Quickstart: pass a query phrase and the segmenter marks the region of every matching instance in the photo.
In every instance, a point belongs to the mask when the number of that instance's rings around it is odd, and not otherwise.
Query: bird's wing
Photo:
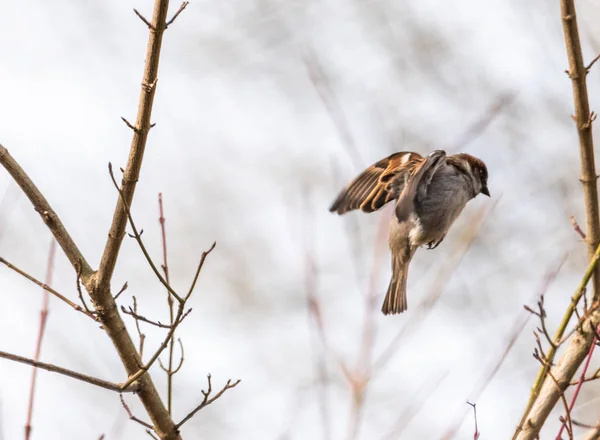
[[[411,212],[414,212],[414,204],[415,196],[422,200],[426,195],[428,186],[431,182],[433,177],[436,172],[446,161],[446,153],[442,150],[435,150],[423,160],[418,165],[407,183],[398,197],[398,202],[396,208],[396,216],[399,222],[407,220]]]
[[[369,167],[342,190],[329,209],[333,213],[343,214],[354,209],[358,209],[368,213],[378,210],[391,201],[398,198],[411,175],[418,169],[418,165],[423,161],[423,157],[417,153],[411,152],[399,152],[391,155],[377,162]]]

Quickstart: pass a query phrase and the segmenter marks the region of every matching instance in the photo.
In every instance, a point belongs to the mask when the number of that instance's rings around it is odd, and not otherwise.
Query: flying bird
[[[359,209],[367,214],[378,210],[391,201],[396,201],[395,214],[391,221],[389,232],[389,245],[392,257],[392,277],[382,307],[383,314],[398,314],[407,310],[406,290],[409,265],[417,249],[422,246],[433,249],[440,245],[448,231],[467,203],[481,193],[489,197],[487,168],[483,161],[466,153],[461,153],[448,156],[444,150],[435,150],[426,157],[414,152],[401,152],[395,153],[371,165],[342,190],[331,206],[329,210],[340,215],[352,210]]]

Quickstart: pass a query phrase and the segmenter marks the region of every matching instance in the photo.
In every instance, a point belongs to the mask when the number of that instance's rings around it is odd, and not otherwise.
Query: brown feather
[[[418,153],[410,152],[399,152],[391,155],[373,164],[351,182],[338,196],[331,206],[329,210],[340,215],[355,209],[360,209],[364,212],[370,213],[379,210],[386,204],[398,197],[410,175],[410,170],[414,169],[414,165],[424,159]]]

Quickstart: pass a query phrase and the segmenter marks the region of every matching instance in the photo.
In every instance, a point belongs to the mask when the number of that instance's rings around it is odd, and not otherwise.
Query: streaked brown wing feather
[[[398,197],[416,164],[423,160],[422,156],[413,152],[399,152],[391,155],[377,162],[368,168],[350,183],[338,196],[331,206],[329,210],[341,215],[356,208],[368,213],[381,209],[384,205]]]

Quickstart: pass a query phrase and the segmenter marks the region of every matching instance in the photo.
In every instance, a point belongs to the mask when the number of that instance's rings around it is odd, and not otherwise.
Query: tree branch
[[[210,373],[207,377],[208,381],[208,391],[201,391],[204,397],[201,403],[195,408],[176,425],[177,429],[178,429],[190,419],[199,411],[205,407],[209,405],[219,398],[229,389],[233,388],[238,385],[242,380],[238,380],[232,383],[231,380],[228,380],[224,387],[216,394],[212,397],[210,397],[212,390],[211,376]]]
[[[81,262],[81,271],[83,279],[89,279],[94,272],[65,228],[58,216],[50,206],[48,202],[29,177],[9,153],[7,149],[0,144],[0,163],[7,171],[29,199],[40,216],[52,233],[74,268]]]
[[[129,386],[124,388],[122,384],[114,383],[83,374],[47,363],[36,361],[35,360],[10,353],[0,351],[0,358],[2,358],[29,365],[49,371],[64,375],[108,390],[122,392],[135,392],[140,389],[136,386]]]
[[[569,76],[572,82],[575,113],[574,119],[577,127],[582,170],[581,177],[583,188],[586,212],[586,239],[588,250],[588,259],[591,260],[600,242],[600,228],[597,183],[592,132],[592,125],[593,117],[590,112],[586,82],[587,68],[584,64],[579,37],[574,0],[561,0],[561,10],[564,35],[569,66]],[[594,291],[593,295],[594,301],[598,299],[600,292],[600,267],[594,272],[593,283]]]
[[[594,117],[590,112],[586,83],[587,69],[583,62],[583,57],[579,37],[574,0],[560,0],[564,36],[569,66],[568,75],[572,82],[575,113],[574,119],[577,127],[582,170],[581,174],[586,212],[586,238],[588,258],[593,277],[593,303],[598,300],[600,293],[600,267],[596,264],[598,257],[598,247],[600,243],[600,228],[597,183],[591,126]],[[547,366],[542,366],[534,384],[528,404],[513,439],[517,438],[521,429],[529,429],[524,424],[541,391],[547,372]],[[559,329],[563,331],[574,310],[576,303],[571,302]],[[548,363],[552,363],[555,350],[550,347]],[[589,349],[589,345],[581,358],[580,364]],[[570,342],[568,350],[574,347]],[[579,298],[585,291],[581,289]]]
[[[46,284],[41,282],[1,257],[0,258],[0,262],[27,279],[41,287],[46,291],[50,293],[59,299],[64,302],[77,311],[83,313],[87,316],[97,321],[97,318],[92,314],[87,312],[80,306],[74,303],[64,296]]]
[[[112,341],[130,378],[140,371],[141,360],[134,344],[118,311],[110,290],[110,285],[120,248],[124,237],[127,220],[126,206],[131,206],[142,163],[148,132],[152,125],[150,120],[157,81],[160,52],[168,8],[169,0],[155,0],[145,60],[145,64],[137,116],[129,156],[109,233],[98,271],[94,272],[46,200],[5,148],[0,145],[0,162],[26,194],[53,234],[74,268],[81,274],[81,279],[93,302],[103,327]],[[149,375],[140,373],[138,395],[148,414],[157,436],[162,440],[182,440]]]

